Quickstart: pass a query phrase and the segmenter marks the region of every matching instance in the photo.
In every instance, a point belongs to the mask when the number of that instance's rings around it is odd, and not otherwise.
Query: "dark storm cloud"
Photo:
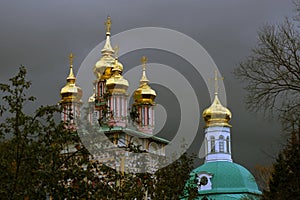
[[[33,0],[15,1],[2,0],[0,4],[0,78],[1,82],[6,80],[16,72],[20,63],[26,65],[29,71],[29,79],[33,81],[32,93],[37,96],[40,104],[55,104],[59,99],[59,90],[65,83],[65,79],[68,73],[68,55],[71,51],[75,54],[74,67],[76,71],[87,54],[100,42],[104,39],[104,28],[103,23],[108,14],[113,18],[112,35],[133,28],[150,26],[170,28],[188,35],[203,45],[214,60],[225,79],[225,83],[228,106],[233,113],[232,125],[233,151],[233,156],[236,162],[252,167],[256,163],[264,163],[271,160],[262,152],[271,149],[271,144],[276,144],[280,131],[279,125],[274,122],[267,122],[260,116],[246,111],[243,99],[244,93],[242,86],[232,75],[233,68],[249,54],[251,48],[255,45],[257,29],[265,23],[276,23],[293,14],[293,6],[291,2],[279,0],[250,0],[246,1],[228,0],[152,1],[123,0],[115,1],[88,1],[76,0],[42,1]],[[210,105],[206,87],[202,85],[204,81],[196,79],[191,71],[187,71],[187,76],[191,77],[192,86],[199,84],[198,91],[203,97],[200,101],[200,109],[202,110]],[[148,53],[155,58],[148,58],[172,66],[188,64],[173,56],[166,55],[162,56]],[[125,67],[138,66],[140,53],[125,57],[122,61]],[[203,135],[203,131],[200,127],[194,146],[200,146]],[[197,123],[202,120],[199,112],[199,119],[192,119]]]

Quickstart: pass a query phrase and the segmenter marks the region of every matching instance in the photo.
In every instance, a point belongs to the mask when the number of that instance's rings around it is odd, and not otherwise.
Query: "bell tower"
[[[111,45],[110,38],[111,32],[110,34],[111,27],[112,21],[111,23],[111,19],[108,15],[106,22],[104,23],[106,28],[106,39],[105,44],[102,50],[101,51],[101,55],[102,55],[100,59],[95,65],[93,69],[94,75],[96,76],[96,80],[94,80],[94,92],[92,97],[90,97],[89,102],[91,106],[88,107],[90,107],[89,116],[91,123],[95,122],[99,119],[106,120],[107,114],[106,112],[108,108],[107,101],[106,81],[112,76],[112,70],[115,64],[114,51]]]
[[[143,69],[142,74],[142,76],[140,80],[140,86],[135,90],[134,94],[134,98],[135,102],[132,107],[132,112],[137,114],[135,115],[137,116],[132,116],[134,117],[136,122],[137,122],[137,129],[142,132],[150,134],[153,134],[154,126],[154,120],[155,122],[154,116],[155,116],[154,112],[156,92],[148,85],[149,81],[146,75],[146,67],[147,59],[144,55],[141,60]]]
[[[220,161],[227,161],[232,162],[231,153],[231,134],[230,132],[231,128],[231,124],[230,126],[229,121],[232,115],[230,111],[225,107],[221,103],[218,97],[218,78],[217,71],[215,71],[215,79],[214,77],[215,85],[215,93],[214,100],[210,107],[204,110],[203,115],[206,124],[205,127],[205,137],[206,153],[205,162]]]

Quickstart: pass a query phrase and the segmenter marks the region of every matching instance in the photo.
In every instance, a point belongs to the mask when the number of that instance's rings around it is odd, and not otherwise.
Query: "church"
[[[118,60],[117,53],[117,48],[113,50],[110,39],[110,31],[111,21],[109,16],[106,22],[106,35],[105,44],[101,52],[101,56],[93,68],[93,72],[96,78],[91,84],[94,88],[94,92],[88,100],[86,108],[82,108],[82,91],[80,87],[76,85],[76,78],[73,71],[73,55],[70,53],[70,71],[68,76],[66,85],[61,89],[61,100],[59,103],[63,109],[61,119],[69,124],[70,128],[78,131],[82,131],[83,127],[79,127],[78,122],[84,118],[88,124],[94,127],[100,127],[101,131],[110,140],[108,141],[94,142],[95,146],[101,145],[97,153],[93,152],[94,158],[104,163],[117,170],[124,171],[128,170],[135,173],[147,171],[156,171],[152,168],[157,164],[149,157],[145,162],[147,166],[137,167],[137,160],[145,157],[144,154],[137,155],[140,153],[148,153],[160,156],[165,156],[165,146],[169,141],[163,138],[158,137],[153,134],[155,117],[155,110],[154,112],[156,92],[149,86],[149,81],[146,74],[146,65],[147,59],[145,56],[141,58],[142,66],[140,84],[134,93],[134,103],[128,107],[129,102],[127,90],[129,86],[129,82],[122,76],[123,70],[123,64]],[[96,141],[96,138],[91,138],[91,141]],[[101,134],[95,134],[96,136]]]
[[[233,162],[231,154],[231,126],[229,122],[232,116],[230,110],[222,105],[218,97],[217,76],[217,72],[215,75],[215,95],[211,106],[204,110],[202,116],[205,122],[205,159],[204,164],[199,166],[190,173],[190,178],[186,184],[186,188],[197,188],[198,194],[196,199],[207,200],[255,199],[260,199],[258,196],[262,194],[258,187],[254,177],[247,169],[240,165]],[[188,194],[182,199],[189,199]]]
[[[118,60],[117,49],[113,49],[110,40],[110,34],[111,21],[109,16],[106,22],[106,37],[105,44],[101,52],[101,57],[92,70],[96,78],[92,83],[94,88],[94,92],[88,100],[88,104],[86,116],[88,123],[95,125],[100,125],[101,129],[109,139],[112,145],[108,145],[105,152],[96,156],[96,158],[106,163],[110,161],[112,167],[116,169],[124,172],[125,169],[132,169],[136,173],[141,172],[140,170],[128,155],[127,152],[115,150],[134,145],[136,148],[137,152],[149,153],[161,156],[165,156],[165,147],[169,142],[168,140],[158,137],[153,134],[155,118],[155,102],[156,92],[150,87],[146,72],[146,57],[142,57],[142,65],[140,85],[134,92],[134,103],[128,107],[129,103],[127,89],[130,83],[122,76],[123,68],[122,63]],[[261,193],[252,174],[242,166],[233,162],[231,148],[231,126],[229,122],[232,116],[230,111],[222,105],[218,97],[218,92],[216,86],[214,99],[210,107],[204,110],[203,114],[203,118],[205,122],[205,162],[191,172],[190,178],[186,183],[186,188],[196,188],[198,193],[196,199],[252,199],[257,199]],[[73,72],[73,57],[71,53],[70,58],[70,72],[67,78],[67,83],[61,90],[61,100],[59,103],[63,109],[61,117],[63,121],[67,121],[70,114],[73,116],[69,124],[70,128],[77,130],[78,128],[76,121],[83,114],[81,108],[83,103],[81,99],[82,95],[82,91],[80,87],[76,85],[76,78]],[[155,166],[155,162],[148,161],[147,166],[151,172]],[[190,199],[189,194],[185,191],[181,199]],[[215,79],[217,82],[217,73]]]

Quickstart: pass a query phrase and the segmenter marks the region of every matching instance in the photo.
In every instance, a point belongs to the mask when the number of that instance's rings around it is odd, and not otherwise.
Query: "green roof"
[[[140,132],[142,131],[134,130],[129,128],[125,128],[116,126],[112,127],[101,127],[101,131],[107,132],[120,131],[126,132],[128,134],[132,136],[134,136],[140,138],[150,138],[156,141],[158,141],[166,144],[170,143],[170,141],[166,139],[153,135],[151,135],[146,133]]]
[[[212,175],[211,180],[212,185],[212,189],[206,190],[198,190],[199,197],[203,197],[205,196],[209,199],[240,199],[246,195],[254,196],[254,197],[261,194],[256,183],[255,179],[251,173],[247,169],[240,165],[232,162],[224,161],[217,161],[215,162],[208,162],[204,164],[193,170],[190,174],[190,178],[187,183],[185,187],[197,187],[197,180],[195,180],[199,174],[203,173]]]

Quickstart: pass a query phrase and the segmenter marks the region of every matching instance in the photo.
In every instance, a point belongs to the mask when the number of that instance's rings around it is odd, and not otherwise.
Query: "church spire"
[[[103,53],[101,54],[104,54],[113,55],[114,51],[111,45],[110,38],[110,34],[111,26],[112,22],[110,16],[108,16],[107,19],[104,24],[105,24],[106,30],[106,39],[105,44],[101,52]]]
[[[67,78],[67,81],[69,81],[73,83],[75,83],[76,78],[73,72],[73,55],[74,54],[70,53],[69,58],[69,64],[70,62],[69,66],[70,70],[69,75]]]
[[[214,90],[215,88],[214,94],[217,95],[218,95],[219,86],[218,83],[219,79],[223,80],[225,78],[221,77],[218,77],[218,73],[216,69],[215,71],[214,84]]]
[[[61,94],[62,98],[61,102],[73,102],[71,101],[81,102],[82,92],[81,88],[77,86],[75,82],[76,80],[76,78],[73,72],[73,55],[74,54],[70,53],[69,58],[69,67],[70,71],[68,76],[66,80],[67,80],[67,82],[65,86],[61,89]]]
[[[73,55],[74,54],[70,53],[69,58],[69,67],[70,71],[68,76],[66,85],[62,88],[60,93],[61,97],[61,101],[58,103],[62,106],[63,110],[62,115],[62,120],[65,122],[70,122],[70,128],[75,128],[76,123],[73,121],[79,117],[79,113],[80,107],[82,104],[81,96],[82,97],[82,89],[75,84],[76,78],[73,72]]]
[[[147,78],[146,73],[146,69],[147,57],[143,56],[141,59],[142,67],[142,76],[140,80],[140,85],[147,84],[148,84],[149,80]]]
[[[140,80],[140,85],[134,93],[134,99],[136,104],[148,104],[155,105],[154,100],[156,96],[156,92],[148,85],[149,81],[146,75],[146,65],[147,59],[144,55],[141,59],[142,67],[142,76]]]

